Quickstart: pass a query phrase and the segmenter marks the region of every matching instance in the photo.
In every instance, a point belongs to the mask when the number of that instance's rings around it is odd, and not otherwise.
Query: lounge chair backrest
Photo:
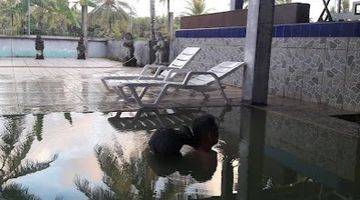
[[[217,76],[220,80],[225,78],[230,75],[236,70],[245,65],[245,63],[243,62],[232,62],[226,61],[228,62],[224,62],[214,67],[207,71],[207,72],[211,72],[217,75]],[[210,85],[214,81],[216,80],[212,77],[208,75],[197,75],[199,76],[195,76],[189,80],[189,83],[192,85]]]
[[[194,57],[199,51],[201,49],[198,47],[187,47],[177,56],[169,66],[169,67],[181,69],[187,65]],[[171,70],[164,70],[160,75],[164,77],[166,77],[170,71]]]

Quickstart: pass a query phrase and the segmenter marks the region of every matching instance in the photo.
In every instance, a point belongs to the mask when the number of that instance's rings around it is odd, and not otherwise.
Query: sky
[[[141,17],[145,16],[149,16],[149,0],[126,0],[127,2],[133,6],[136,12],[137,16]],[[205,0],[207,5],[207,8],[211,10],[211,12],[215,12],[228,11],[230,8],[230,0]],[[311,3],[310,19],[311,18],[316,21],[323,7],[323,3],[322,0],[293,0],[293,2]],[[171,11],[174,12],[177,17],[186,11],[187,4],[187,0],[171,0],[172,2],[171,7]],[[166,4],[161,3],[157,2],[156,9],[156,14],[161,16],[166,14]],[[334,1],[331,2],[335,3]]]

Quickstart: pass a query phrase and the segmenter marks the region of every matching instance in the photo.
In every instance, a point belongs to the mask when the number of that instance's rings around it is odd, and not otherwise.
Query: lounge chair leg
[[[132,95],[137,103],[140,107],[143,107],[143,104],[140,98],[137,93],[135,88],[132,86],[128,86],[129,90],[131,91]]]
[[[100,80],[102,81],[102,82],[105,87],[108,91],[112,92],[115,91],[111,89],[106,82],[106,80],[104,78]]]
[[[210,96],[204,92],[201,92],[205,100],[209,99]]]
[[[170,86],[171,85],[165,85],[159,94],[157,98],[154,103],[155,105],[159,105],[158,104],[161,100],[163,96],[167,93],[167,91]]]
[[[148,87],[144,87],[139,96],[140,99],[142,99],[148,89]]]
[[[217,80],[217,83],[220,90],[221,94],[228,105],[230,102],[225,93],[221,84],[219,80]]]
[[[119,96],[122,96],[125,101],[130,102],[131,100],[124,91],[124,88],[122,86],[119,86],[118,85],[117,90]]]

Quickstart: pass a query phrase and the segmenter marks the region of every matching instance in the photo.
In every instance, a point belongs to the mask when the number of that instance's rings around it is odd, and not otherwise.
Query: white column
[[[274,9],[274,0],[250,0],[247,21],[247,29],[245,51],[245,61],[247,66],[244,72],[243,90],[242,93],[244,102],[252,104],[265,105],[267,104],[269,72],[271,51],[272,36]]]

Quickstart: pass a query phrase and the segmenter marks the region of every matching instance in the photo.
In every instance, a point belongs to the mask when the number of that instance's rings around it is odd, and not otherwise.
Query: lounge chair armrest
[[[159,70],[157,69],[161,67],[165,67],[166,66],[155,65],[147,64],[149,65],[145,65],[140,73],[140,77],[141,75],[145,75],[145,71],[146,73],[147,71],[152,69]]]
[[[178,75],[181,74],[186,74],[186,75],[193,71],[189,69],[176,69],[178,68],[170,70],[168,74],[167,75],[164,80],[167,81],[171,79],[171,77],[172,79],[174,74]]]
[[[159,76],[162,71],[165,70],[184,70],[182,69],[181,69],[173,67],[163,66],[159,66],[157,69],[157,70],[154,75],[154,77],[155,77]]]
[[[219,78],[215,73],[211,72],[204,72],[198,71],[196,72],[192,71],[194,72],[189,72],[186,76],[183,82],[184,85],[188,85],[189,82],[192,77],[198,75],[207,75],[213,77],[215,80],[216,81],[220,84],[220,82]]]

